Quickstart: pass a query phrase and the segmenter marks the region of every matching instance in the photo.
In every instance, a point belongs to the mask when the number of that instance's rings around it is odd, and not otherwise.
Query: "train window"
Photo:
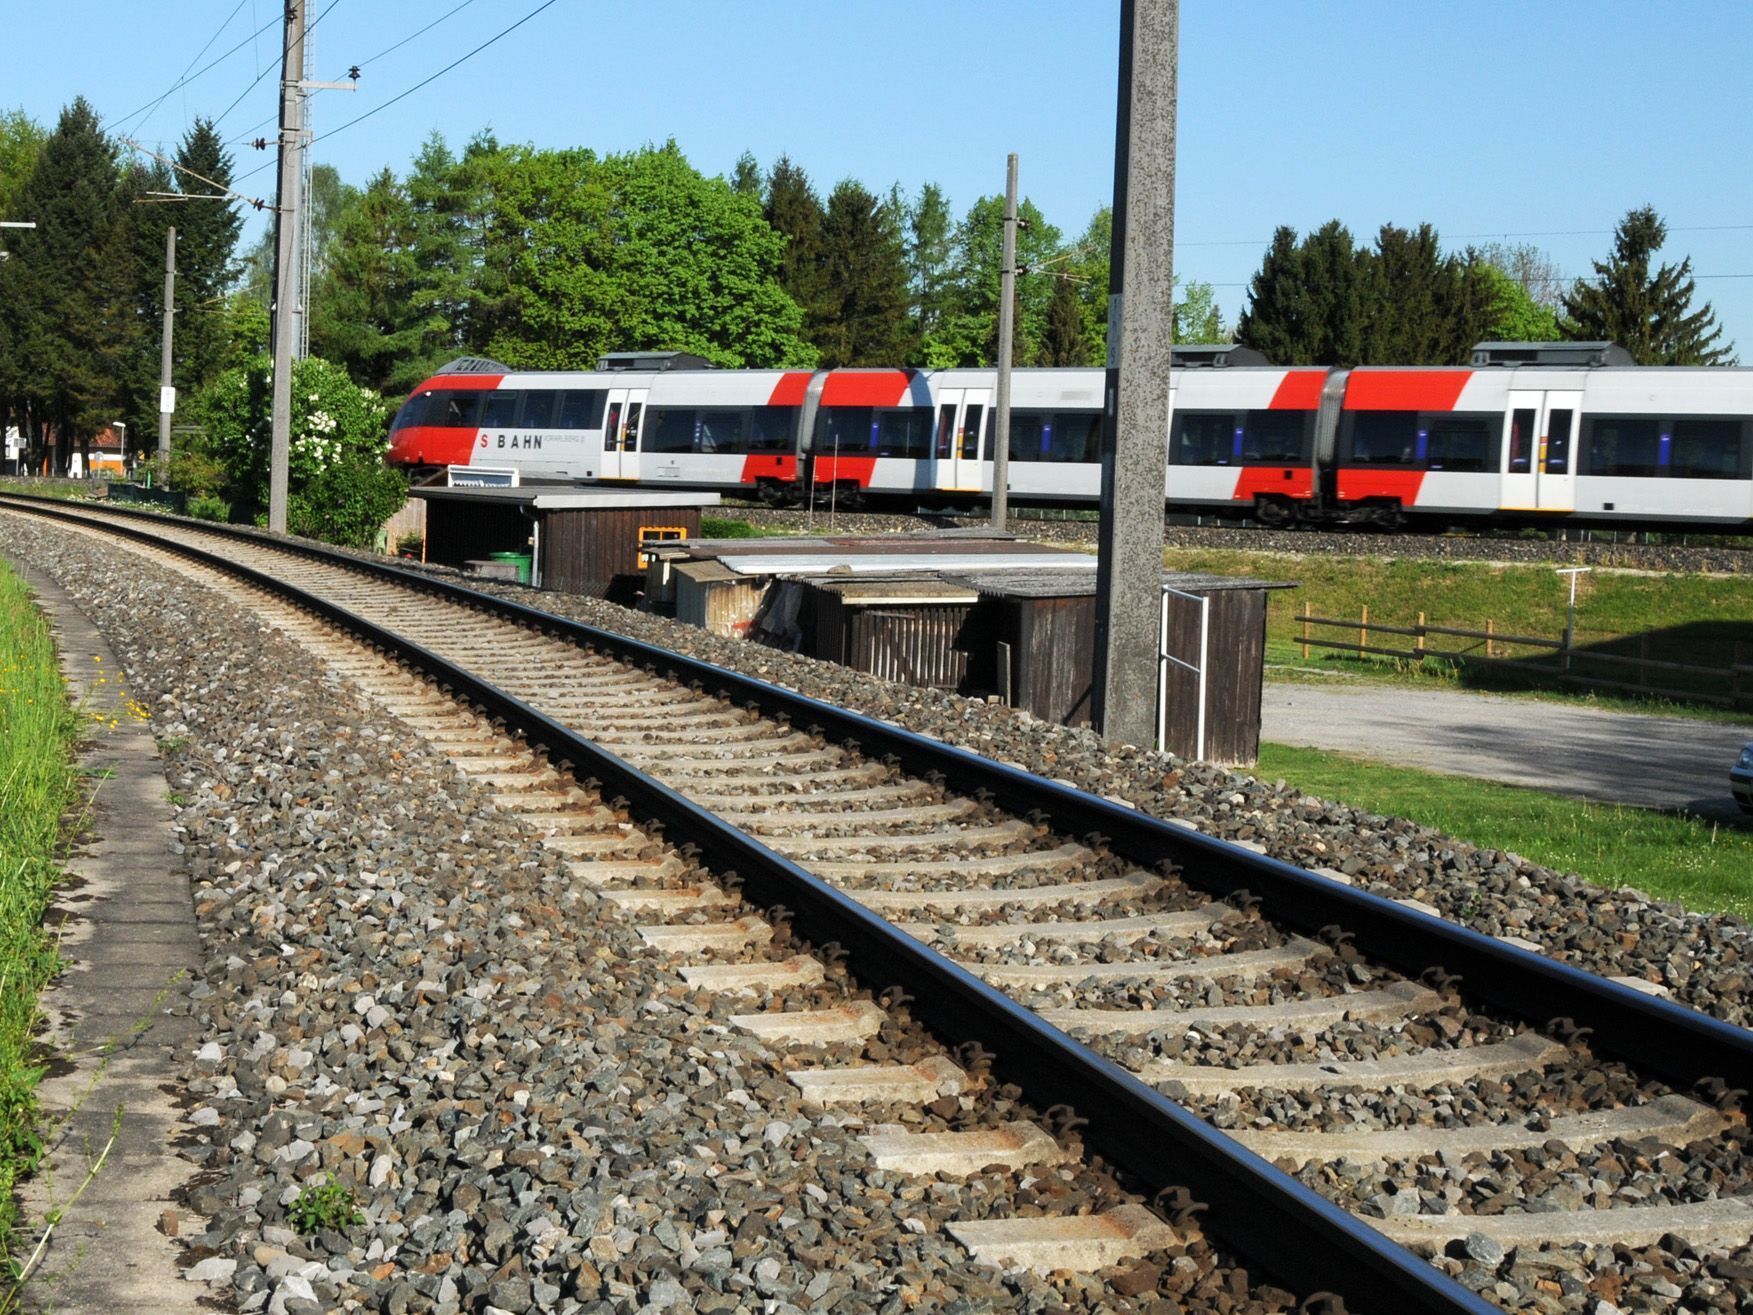
[[[527,429],[552,429],[556,406],[561,394],[559,390],[544,389],[524,391],[518,426]]]
[[[1590,417],[1582,473],[1595,476],[1654,477],[1660,474],[1660,422],[1654,417]],[[1547,471],[1553,470],[1553,449],[1559,428],[1559,416],[1565,416],[1567,428],[1569,412],[1553,411],[1548,442]]]
[[[568,389],[562,391],[559,412],[554,424],[557,429],[596,429],[601,427],[605,408],[606,394],[605,390],[589,389]]]
[[[843,453],[862,455],[869,451],[874,438],[872,426],[872,408],[861,406],[844,407],[822,407],[818,414],[815,449],[818,454],[831,455]]]
[[[1669,473],[1676,478],[1728,479],[1747,478],[1747,469],[1744,454],[1744,422],[1737,418],[1675,419],[1673,423]]]
[[[1100,459],[1101,425],[1102,417],[1099,411],[1080,410],[1054,413],[1048,460],[1063,462],[1096,462]]]
[[[1054,429],[1052,414],[1047,412],[1012,410],[1008,448],[1009,459],[1013,462],[1053,461],[1050,450]]]
[[[694,451],[712,454],[731,454],[747,452],[745,437],[748,411],[740,409],[705,409],[699,412],[698,438]]]
[[[961,450],[961,460],[975,460],[980,458],[980,446],[981,432],[984,416],[984,406],[967,403],[964,408]]]
[[[1247,463],[1270,463],[1299,464],[1307,462],[1314,417],[1314,412],[1282,410],[1256,410],[1246,413],[1241,458]]]
[[[696,410],[648,407],[647,425],[642,450],[654,453],[685,453],[694,451],[698,414]]]
[[[796,408],[776,406],[755,407],[752,412],[748,450],[752,452],[789,452],[792,445],[793,426],[797,415]]]
[[[1347,414],[1349,433],[1348,441],[1342,449],[1351,463],[1359,465],[1412,466],[1420,463],[1418,413],[1409,411],[1358,411]]]
[[[952,454],[952,446],[955,429],[956,406],[952,404],[943,404],[939,410],[936,444],[936,455],[939,460],[949,460]]]
[[[1548,416],[1548,433],[1543,472],[1550,474],[1563,474],[1569,472],[1571,443],[1574,427],[1574,412],[1570,409],[1552,409]]]
[[[1234,456],[1235,418],[1232,413],[1192,412],[1175,412],[1171,426],[1170,462],[1181,465],[1230,465]]]
[[[1425,451],[1428,469],[1452,472],[1494,472],[1498,469],[1500,418],[1494,415],[1454,414],[1432,414],[1424,417]]]
[[[476,428],[479,424],[481,394],[473,391],[434,392],[431,399],[432,404],[421,423],[443,427]]]
[[[485,397],[479,425],[489,428],[511,428],[516,426],[518,410],[522,399],[522,392],[515,390],[489,392]]]
[[[1509,473],[1530,473],[1535,428],[1537,423],[1537,412],[1534,408],[1513,409],[1509,425]]]
[[[878,412],[876,420],[876,456],[923,460],[931,454],[932,412],[921,407],[900,410]]]

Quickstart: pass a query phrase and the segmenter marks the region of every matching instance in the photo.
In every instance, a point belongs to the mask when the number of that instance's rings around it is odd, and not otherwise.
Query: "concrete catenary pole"
[[[1095,726],[1107,740],[1146,745],[1154,738],[1160,649],[1161,585],[1173,298],[1172,266],[1178,0],[1122,0],[1107,371],[1104,405],[1093,703]]]
[[[298,337],[296,318],[298,233],[301,204],[303,129],[302,121],[305,13],[305,0],[287,0],[279,141],[279,186],[276,213],[276,260],[275,265],[269,511],[268,529],[283,533],[287,527],[291,402],[291,373]]]
[[[995,410],[992,444],[993,472],[991,523],[993,530],[1002,533],[1007,529],[1008,509],[1008,455],[1011,401],[1011,376],[1014,341],[1014,319],[1018,178],[1018,156],[1012,152],[1007,159],[1006,204],[1003,225]]]
[[[172,351],[174,320],[176,229],[169,226],[166,237],[161,346],[161,382],[157,459],[161,467],[169,460],[171,446],[171,425],[175,407],[175,395],[172,380]]]

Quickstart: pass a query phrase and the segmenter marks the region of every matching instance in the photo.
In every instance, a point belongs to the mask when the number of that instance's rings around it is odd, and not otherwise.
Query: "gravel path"
[[[1268,683],[1264,689],[1262,739],[1272,742],[1347,752],[1401,765],[1533,787],[1611,803],[1684,811],[1736,825],[1744,819],[1728,790],[1728,768],[1753,733],[1753,726],[1605,711],[1566,704],[1455,691]]]

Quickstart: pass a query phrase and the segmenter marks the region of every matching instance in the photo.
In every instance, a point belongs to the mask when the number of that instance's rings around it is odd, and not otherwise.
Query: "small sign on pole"
[[[164,414],[173,414],[176,409],[176,388],[172,386],[162,386],[160,392],[159,413]]]

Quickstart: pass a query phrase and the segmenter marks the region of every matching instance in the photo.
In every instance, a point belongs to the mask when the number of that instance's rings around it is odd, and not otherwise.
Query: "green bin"
[[[488,553],[489,560],[512,563],[516,569],[518,582],[527,585],[531,582],[533,555],[528,553],[504,552]]]

